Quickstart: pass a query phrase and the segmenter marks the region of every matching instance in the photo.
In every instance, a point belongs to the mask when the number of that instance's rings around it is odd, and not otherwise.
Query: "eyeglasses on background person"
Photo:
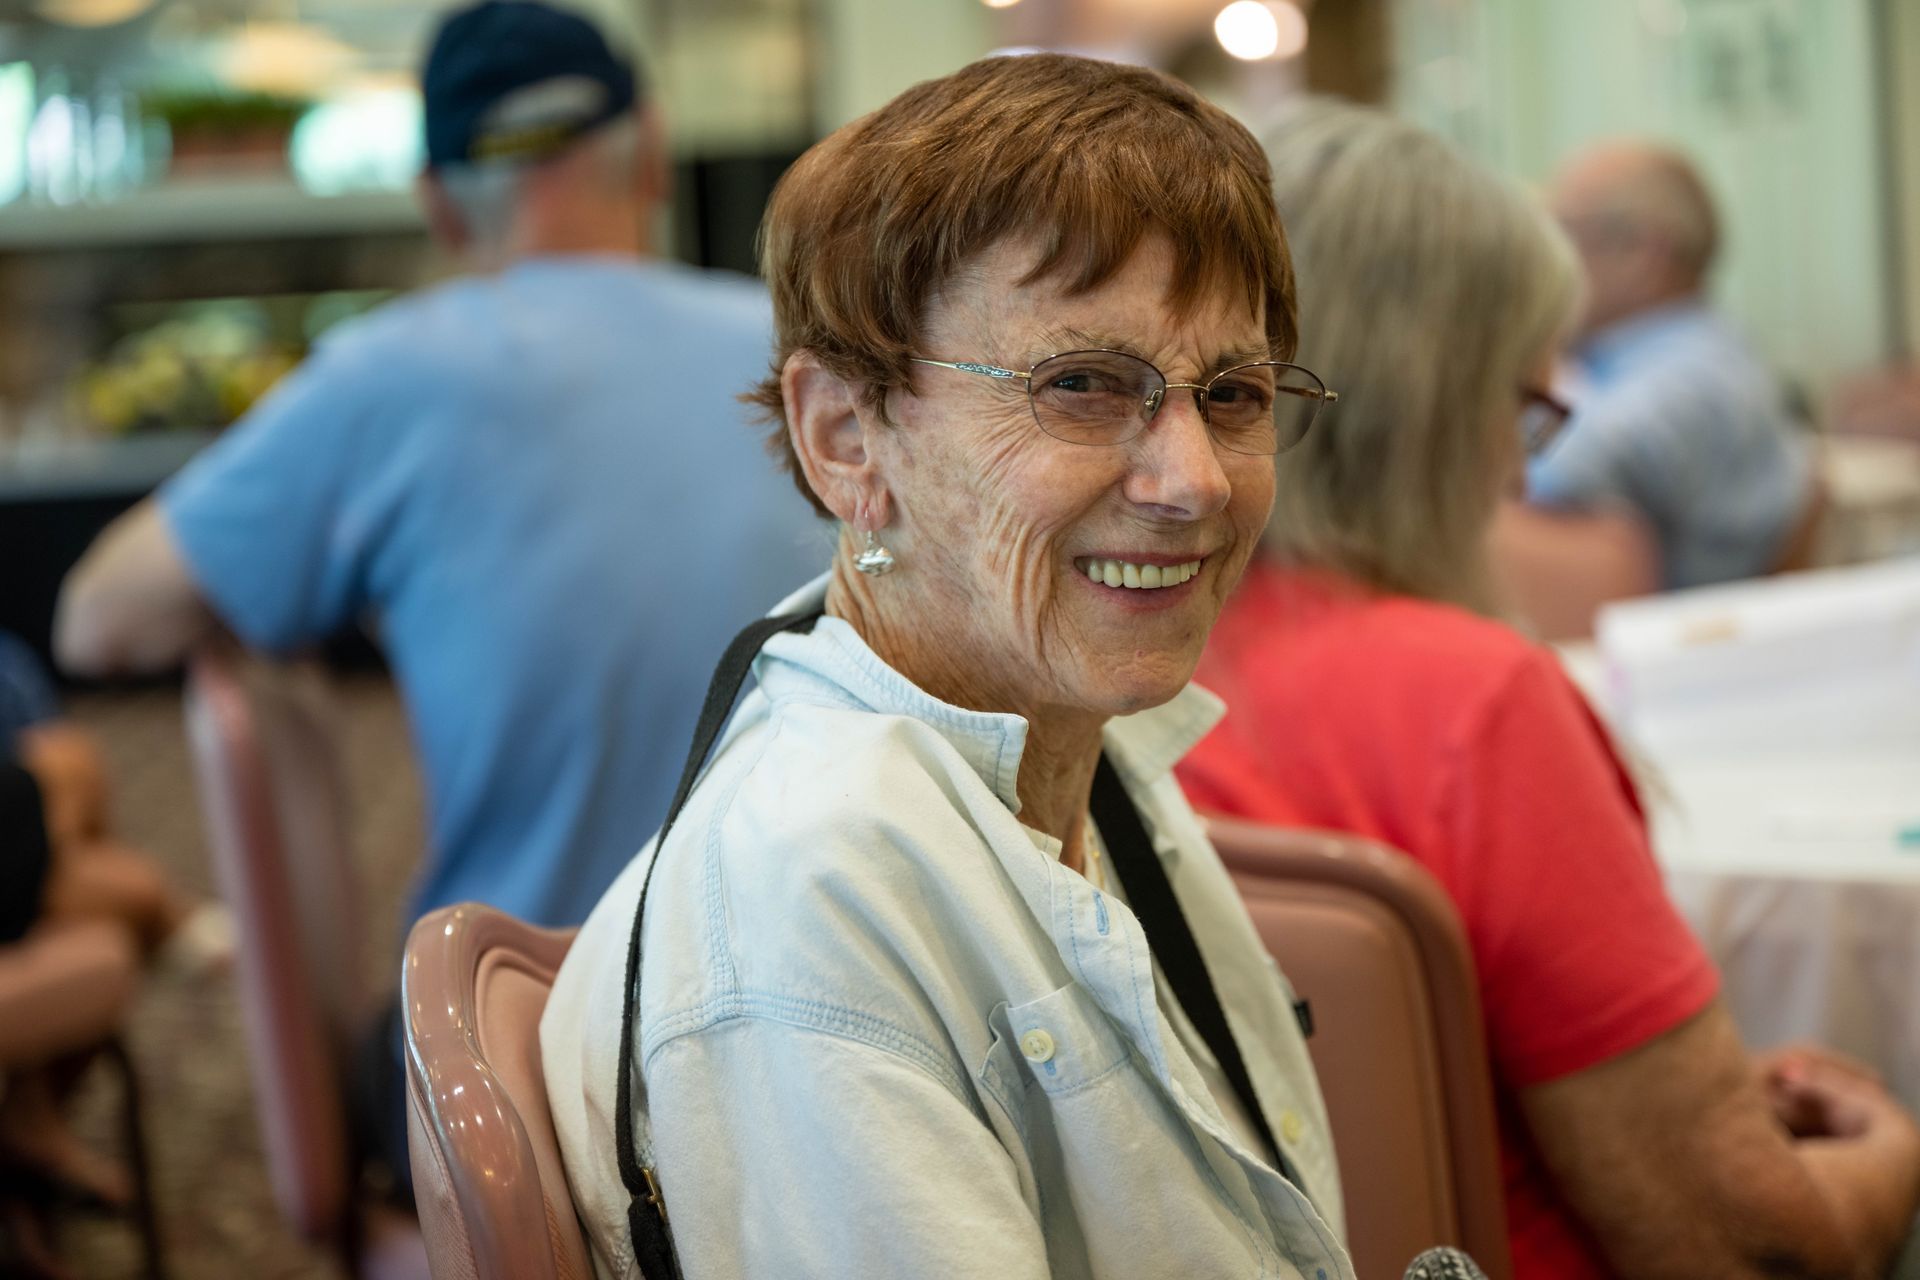
[[[1170,382],[1158,368],[1138,356],[1113,350],[1086,350],[1051,355],[1024,372],[972,361],[947,361],[913,357],[914,362],[999,379],[1024,380],[1035,421],[1048,436],[1077,445],[1118,445],[1139,436],[1157,414],[1170,390],[1189,390],[1216,443],[1232,451],[1255,455],[1273,455],[1294,447],[1306,434],[1322,406],[1339,398],[1311,371],[1289,362],[1254,361],[1225,370],[1202,383]]]
[[[1560,434],[1572,412],[1572,407],[1564,400],[1543,388],[1524,384],[1520,390],[1522,403],[1520,423],[1522,441],[1529,459],[1544,454]]]

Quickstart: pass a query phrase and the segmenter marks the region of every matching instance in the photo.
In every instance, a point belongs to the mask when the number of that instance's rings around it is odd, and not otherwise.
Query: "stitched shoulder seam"
[[[910,1064],[933,1078],[977,1115],[982,1115],[978,1097],[950,1058],[921,1037],[877,1015],[823,1001],[776,993],[739,990],[724,993],[655,1021],[640,1049],[643,1073],[667,1044],[733,1020],[761,1020],[817,1031],[885,1052]]]

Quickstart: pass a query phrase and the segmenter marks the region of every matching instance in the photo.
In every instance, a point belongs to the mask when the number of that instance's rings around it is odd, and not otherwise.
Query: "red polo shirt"
[[[1580,1071],[1643,1044],[1700,1012],[1718,991],[1715,969],[1665,894],[1634,789],[1605,733],[1552,654],[1493,621],[1436,602],[1370,592],[1332,576],[1254,567],[1228,604],[1196,677],[1228,702],[1228,717],[1178,768],[1196,808],[1273,823],[1361,833],[1411,854],[1438,878],[1460,910],[1477,967],[1495,1075],[1515,1280],[1571,1280],[1608,1274],[1597,1251],[1556,1193],[1524,1130],[1513,1091]]]

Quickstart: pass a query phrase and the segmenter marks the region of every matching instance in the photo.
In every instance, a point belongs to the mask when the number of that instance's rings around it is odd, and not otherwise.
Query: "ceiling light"
[[[119,24],[142,14],[153,6],[154,0],[39,0],[34,6],[35,12],[42,18],[61,25],[87,27],[101,27]]]
[[[1307,21],[1296,0],[1236,0],[1219,11],[1214,24],[1216,37],[1224,50],[1235,58],[1248,61],[1291,58],[1305,49],[1308,37]]]
[[[1213,25],[1216,37],[1224,50],[1233,57],[1249,61],[1264,59],[1272,55],[1278,46],[1278,25],[1271,9],[1259,0],[1235,0],[1219,12]]]

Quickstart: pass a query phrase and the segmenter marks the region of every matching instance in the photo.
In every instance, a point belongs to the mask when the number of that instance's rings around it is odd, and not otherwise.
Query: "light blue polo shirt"
[[[1548,507],[1575,509],[1617,508],[1638,514],[1651,525],[1661,550],[1663,585],[1673,589],[1749,577],[1765,572],[1776,562],[1810,495],[1812,450],[1786,412],[1779,381],[1731,327],[1698,302],[1685,302],[1634,316],[1597,334],[1578,355],[1590,386],[1576,399],[1575,412],[1557,441],[1529,466],[1528,499]]]
[[[765,432],[736,398],[768,369],[771,311],[755,282],[607,255],[531,259],[495,276],[459,280],[407,297],[341,329],[245,419],[163,488],[159,501],[193,577],[217,613],[251,646],[277,652],[315,641],[361,615],[371,615],[405,699],[425,780],[431,828],[413,913],[472,898],[545,925],[578,924],[663,818],[712,668],[731,636],[828,563],[828,535],[762,446]]]

